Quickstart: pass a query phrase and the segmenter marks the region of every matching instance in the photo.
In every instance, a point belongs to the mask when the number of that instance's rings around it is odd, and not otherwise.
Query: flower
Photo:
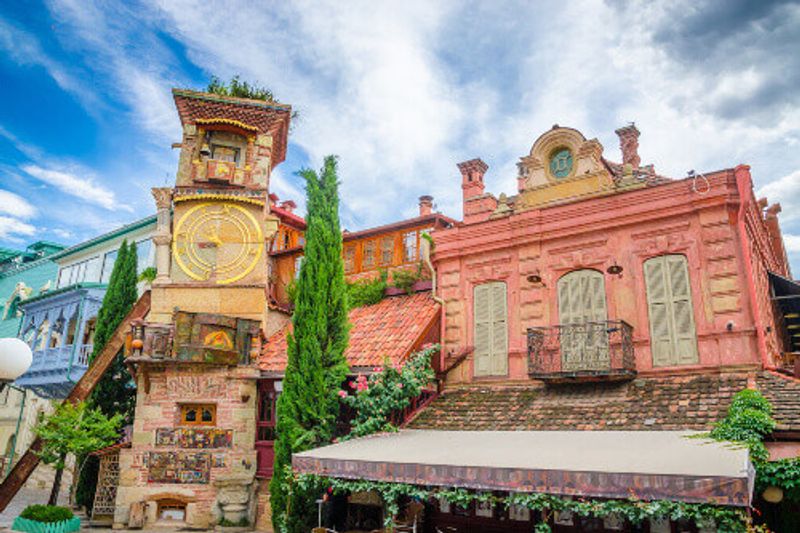
[[[344,398],[348,396],[348,395],[347,391],[343,390],[339,390],[338,393],[338,395],[342,398]]]
[[[379,373],[383,370],[382,369],[381,367],[374,367],[372,372]]]
[[[397,383],[397,387],[398,389],[402,389],[403,387],[403,383]]]
[[[349,385],[351,389],[355,389],[356,387],[356,383],[354,381],[350,381],[349,384]]]

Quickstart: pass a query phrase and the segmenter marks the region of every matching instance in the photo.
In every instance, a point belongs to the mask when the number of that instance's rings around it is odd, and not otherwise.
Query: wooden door
[[[585,269],[568,273],[558,280],[559,323],[562,327],[560,334],[560,342],[562,358],[562,371],[592,371],[608,369],[610,364],[608,345],[608,336],[605,323],[607,319],[606,297],[603,274],[594,270]]]
[[[508,336],[506,284],[502,282],[491,282],[475,286],[474,291],[474,360],[475,364],[474,371],[475,376],[503,376],[508,374]]]

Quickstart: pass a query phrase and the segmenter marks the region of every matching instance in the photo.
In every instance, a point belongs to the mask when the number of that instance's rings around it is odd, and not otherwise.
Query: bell
[[[207,143],[203,143],[203,144],[199,152],[201,156],[206,157],[210,157],[211,155],[210,147]]]

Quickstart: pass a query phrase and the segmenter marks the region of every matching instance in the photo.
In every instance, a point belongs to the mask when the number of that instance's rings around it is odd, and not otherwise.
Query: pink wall
[[[704,194],[693,190],[691,179],[540,209],[531,209],[490,221],[489,214],[448,230],[436,230],[434,262],[439,278],[439,294],[445,301],[443,331],[443,355],[473,345],[473,286],[490,281],[503,281],[507,284],[509,337],[509,375],[498,379],[527,380],[526,329],[530,327],[559,324],[556,291],[558,279],[568,272],[585,267],[604,273],[609,319],[622,319],[633,325],[637,370],[641,373],[760,365],[762,360],[757,330],[774,322],[766,284],[766,257],[772,270],[782,267],[768,248],[758,245],[753,260],[760,263],[753,268],[756,291],[751,290],[742,242],[767,240],[768,232],[758,212],[746,223],[747,233],[742,241],[739,230],[740,189],[744,188],[752,196],[747,166],[708,175],[710,190]],[[699,352],[699,365],[653,369],[642,262],[662,254],[683,254],[688,258]],[[449,382],[472,381],[472,357],[449,374]],[[621,278],[606,273],[606,269],[615,262],[624,268]],[[770,360],[780,348],[776,338],[766,342]],[[544,286],[536,286],[525,279],[534,272],[542,276]],[[759,321],[755,320],[750,294],[757,295]]]

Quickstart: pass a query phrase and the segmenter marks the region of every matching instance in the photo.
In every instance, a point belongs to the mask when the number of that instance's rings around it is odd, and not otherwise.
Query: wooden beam
[[[144,319],[150,309],[151,291],[147,291],[140,297],[126,317],[120,324],[101,352],[94,358],[86,372],[77,383],[64,401],[75,404],[87,399],[94,388],[111,365],[114,359],[123,348],[127,334],[130,328],[130,321],[137,319]],[[0,485],[0,512],[4,511],[8,505],[39,464],[39,457],[36,452],[42,448],[42,440],[37,437]]]

